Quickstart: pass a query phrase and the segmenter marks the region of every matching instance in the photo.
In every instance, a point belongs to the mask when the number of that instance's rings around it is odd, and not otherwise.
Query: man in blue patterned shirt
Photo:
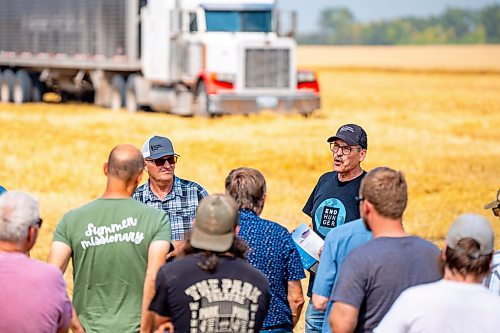
[[[238,168],[230,172],[225,181],[226,194],[231,196],[238,202],[240,218],[240,230],[238,236],[247,242],[249,248],[248,261],[267,276],[270,284],[271,302],[261,332],[292,332],[299,319],[304,302],[302,287],[300,281],[305,275],[298,252],[287,229],[277,223],[266,220],[259,217],[263,209],[266,193],[266,184],[263,175],[257,170],[249,168]]]
[[[185,237],[185,233],[192,229],[192,222],[195,216],[199,201],[208,195],[207,191],[200,185],[194,182],[176,177],[174,173],[176,163],[178,159],[179,155],[174,152],[173,144],[168,138],[159,136],[152,136],[146,140],[142,148],[142,152],[145,162],[145,169],[149,176],[149,180],[144,184],[138,187],[134,193],[133,198],[150,206],[164,210],[169,216],[171,224],[171,237],[176,251],[184,241]]]

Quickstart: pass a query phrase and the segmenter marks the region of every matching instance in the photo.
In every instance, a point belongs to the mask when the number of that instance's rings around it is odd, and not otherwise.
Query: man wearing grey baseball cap
[[[346,124],[337,129],[337,133],[327,139],[333,156],[333,170],[322,175],[310,195],[302,211],[311,218],[313,230],[323,239],[336,227],[360,218],[359,206],[356,199],[358,195],[361,182],[366,173],[360,166],[366,156],[368,144],[366,131],[361,126],[354,124]],[[317,309],[310,300],[305,315],[305,333],[321,332],[325,314],[321,308]],[[315,281],[315,273],[311,271],[307,295],[311,298]],[[330,295],[314,294],[316,300],[326,303]]]
[[[480,215],[472,214],[465,214],[458,217],[453,223],[448,232],[442,254],[444,262],[444,278],[439,281],[410,288],[402,293],[374,332],[472,332],[491,333],[498,332],[500,327],[500,317],[497,313],[500,309],[500,298],[487,290],[481,284],[484,277],[489,272],[494,246],[494,233],[488,220]]]
[[[192,224],[199,201],[208,195],[207,191],[200,185],[195,182],[179,178],[174,173],[177,161],[180,156],[175,152],[171,140],[165,137],[156,135],[147,139],[142,146],[142,154],[145,161],[145,170],[148,174],[149,178],[147,182],[137,188],[133,195],[133,198],[150,206],[164,210],[169,216],[171,224],[171,235],[176,253],[185,238],[185,234],[191,230]]]
[[[252,266],[245,260],[246,244],[236,236],[238,232],[238,205],[232,197],[216,193],[205,198],[200,203],[191,236],[182,250],[181,258],[163,266],[159,271],[156,281],[156,292],[149,309],[157,314],[157,324],[162,329],[174,327],[176,332],[258,332],[262,326],[269,304],[270,294],[268,281],[265,275]]]

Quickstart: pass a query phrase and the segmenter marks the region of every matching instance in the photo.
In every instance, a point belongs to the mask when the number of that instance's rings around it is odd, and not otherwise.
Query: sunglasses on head
[[[178,156],[174,155],[170,156],[164,157],[157,159],[147,159],[147,161],[154,162],[156,166],[162,166],[167,162],[171,165],[176,164],[178,159]]]

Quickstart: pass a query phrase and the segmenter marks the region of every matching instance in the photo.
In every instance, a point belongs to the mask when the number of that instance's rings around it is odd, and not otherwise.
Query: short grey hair
[[[29,227],[36,224],[40,216],[39,213],[39,204],[38,200],[28,193],[16,191],[9,191],[0,196],[0,241],[17,242],[26,238],[28,233]]]

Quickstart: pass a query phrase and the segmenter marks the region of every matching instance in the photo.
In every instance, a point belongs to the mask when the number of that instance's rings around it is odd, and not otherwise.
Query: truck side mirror
[[[279,10],[276,14],[276,32],[279,36],[283,36],[287,37],[294,38],[296,34],[297,16],[296,11],[284,10]]]

